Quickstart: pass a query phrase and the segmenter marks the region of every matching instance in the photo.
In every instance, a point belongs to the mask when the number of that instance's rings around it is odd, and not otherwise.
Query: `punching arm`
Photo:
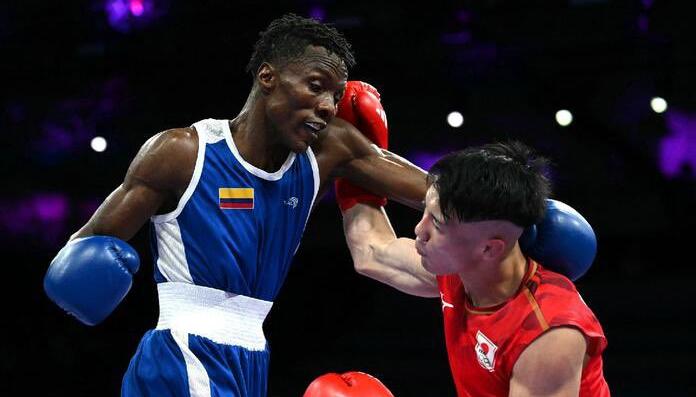
[[[133,275],[139,268],[139,258],[136,251],[125,241],[133,236],[148,218],[156,213],[170,197],[174,197],[187,183],[183,175],[187,169],[185,160],[192,155],[195,164],[196,140],[188,130],[174,130],[157,135],[145,144],[130,166],[124,181],[102,204],[85,226],[80,229],[60,251],[51,263],[44,278],[44,289],[48,297],[60,307],[87,325],[95,325],[104,320],[118,305],[130,289]]]
[[[421,259],[415,248],[415,243],[413,239],[403,238],[397,238],[390,224],[384,209],[365,204],[358,204],[344,212],[344,230],[346,239],[356,271],[361,274],[391,286],[407,294],[424,297],[439,297],[439,292],[435,276],[425,270],[421,264]]]

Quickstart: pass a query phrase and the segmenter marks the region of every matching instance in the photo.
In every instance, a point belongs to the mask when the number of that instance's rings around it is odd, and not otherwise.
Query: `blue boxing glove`
[[[544,218],[540,223],[526,228],[519,240],[520,247],[524,253],[551,270],[564,275],[573,281],[584,275],[591,265],[595,257],[597,249],[596,236],[590,224],[573,208],[557,200],[547,199],[547,207]]]
[[[88,325],[96,325],[109,315],[126,295],[132,284],[132,275],[139,269],[139,258],[137,252],[126,242],[115,237],[105,236],[91,236],[73,240],[63,247],[51,263],[44,279],[44,288],[49,298],[62,308],[82,322]]]

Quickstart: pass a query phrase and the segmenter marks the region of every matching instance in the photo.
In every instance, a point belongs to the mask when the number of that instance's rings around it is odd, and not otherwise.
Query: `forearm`
[[[397,238],[383,209],[361,204],[357,204],[344,213],[344,230],[349,249],[357,272],[393,287],[403,292],[413,295],[427,297],[434,297],[439,296],[435,277],[422,267],[420,257],[415,249],[414,240],[405,238]]]
[[[410,207],[422,211],[424,208],[424,200],[427,189],[427,172],[421,168],[402,157],[385,149],[380,149],[383,156],[390,162],[396,165],[399,169],[402,179],[399,183],[404,187],[398,191],[403,192],[400,196],[391,197],[392,199]]]
[[[109,195],[85,225],[71,236],[69,240],[94,235],[105,235],[117,237],[125,241],[130,240],[150,217],[155,214],[162,202],[163,195],[152,189],[142,185],[133,186],[121,185]]]
[[[366,155],[348,164],[344,177],[353,183],[377,194],[418,210],[423,210],[423,202],[427,188],[427,173],[422,169],[399,156],[384,149],[380,149],[373,145],[370,151],[370,155]]]

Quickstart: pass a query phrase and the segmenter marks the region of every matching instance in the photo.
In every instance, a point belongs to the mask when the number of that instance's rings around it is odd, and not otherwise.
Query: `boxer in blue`
[[[253,77],[253,87],[241,112],[232,120],[202,120],[189,127],[163,131],[147,141],[133,161],[123,181],[52,261],[43,284],[50,299],[88,325],[99,323],[116,307],[131,286],[132,275],[139,266],[138,254],[126,243],[148,220],[151,224],[151,237],[160,309],[158,325],[144,335],[123,379],[122,396],[265,396],[269,353],[261,326],[286,276],[315,199],[335,176],[341,176],[370,190],[419,209],[426,190],[424,171],[374,148],[356,128],[335,116],[346,85],[348,68],[355,64],[349,43],[334,29],[319,22],[289,14],[272,22],[260,36],[247,69]]]

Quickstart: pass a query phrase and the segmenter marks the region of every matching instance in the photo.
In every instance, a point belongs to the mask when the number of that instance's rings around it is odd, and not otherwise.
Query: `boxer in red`
[[[521,143],[499,143],[464,150],[444,157],[433,166],[428,175],[429,188],[425,200],[425,211],[415,230],[416,239],[397,238],[378,200],[352,196],[346,189],[338,190],[347,242],[357,271],[409,294],[426,297],[440,297],[445,324],[445,337],[451,369],[459,396],[609,396],[609,389],[603,375],[602,353],[606,346],[606,339],[598,321],[567,277],[544,267],[543,254],[563,246],[572,264],[576,255],[583,256],[587,240],[596,242],[589,226],[579,214],[564,204],[547,198],[550,192],[550,183],[542,171],[548,164]],[[539,231],[534,252],[542,254],[532,259],[520,248],[520,238],[526,229],[548,223],[552,228]],[[553,269],[571,269],[566,274],[575,279],[587,269],[566,268],[567,261],[549,261]]]

